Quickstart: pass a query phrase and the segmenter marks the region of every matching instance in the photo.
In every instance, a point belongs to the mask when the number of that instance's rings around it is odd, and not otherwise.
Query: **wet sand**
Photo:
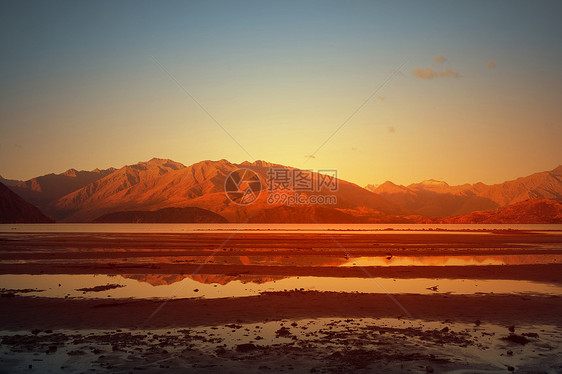
[[[254,265],[220,265],[206,264],[203,268],[197,264],[172,264],[134,265],[85,263],[83,264],[18,264],[0,265],[0,274],[113,274],[117,275],[126,274],[171,274],[188,275],[194,273],[200,274],[237,276],[241,275],[270,276],[305,276],[356,277],[405,278],[481,279],[510,279],[557,283],[562,284],[562,264],[522,265],[459,266],[452,267],[436,266],[411,267],[407,266],[381,267],[317,267],[277,266],[273,267]]]
[[[143,248],[153,250],[177,250],[186,249],[193,250],[226,249],[263,250],[267,249],[300,251],[324,249],[341,250],[341,246],[348,250],[360,250],[360,253],[382,253],[389,248],[395,249],[404,254],[419,254],[421,250],[431,249],[437,254],[449,253],[453,250],[479,251],[489,249],[516,249],[535,250],[546,249],[552,244],[559,251],[562,238],[559,231],[545,232],[507,230],[477,231],[395,231],[388,232],[380,231],[372,232],[350,233],[343,231],[327,231],[323,233],[291,232],[282,233],[276,232],[251,232],[238,231],[219,233],[193,232],[181,234],[84,233],[28,233],[22,232],[0,233],[0,252],[11,251],[19,248],[34,249],[56,249],[76,247],[85,250],[112,248],[120,248],[124,250]]]
[[[561,367],[559,343],[561,329],[541,326],[540,335],[527,326],[508,327],[486,324],[465,324],[448,321],[438,322],[410,321],[395,319],[347,319],[284,320],[250,324],[236,323],[219,326],[186,329],[104,330],[75,331],[69,330],[37,330],[7,334],[0,337],[2,343],[0,363],[11,372],[80,372],[93,371],[126,373],[139,371],[153,373],[167,372],[196,373],[258,373],[269,372],[324,373],[372,372],[397,373],[447,372],[454,373],[553,372]]]
[[[368,317],[373,318],[410,318],[407,314],[385,294],[359,294],[305,291],[267,293],[257,296],[239,298],[205,299],[141,300],[137,299],[99,300],[34,298],[21,296],[3,300],[0,311],[3,329],[22,330],[29,328],[83,329],[92,328],[162,328],[208,326],[239,322],[258,322],[268,320],[314,318],[327,317],[352,318]],[[472,323],[477,320],[503,325],[524,324],[545,324],[562,325],[562,298],[558,296],[486,295],[406,295],[393,296],[414,318],[426,320],[466,322]],[[151,316],[158,308],[158,314]]]

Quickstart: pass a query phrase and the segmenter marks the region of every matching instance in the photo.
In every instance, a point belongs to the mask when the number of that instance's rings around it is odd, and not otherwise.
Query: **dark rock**
[[[84,355],[85,353],[86,352],[79,350],[72,350],[74,351],[70,351],[67,353],[69,356],[73,356]]]
[[[530,342],[530,340],[523,336],[514,334],[513,333],[508,336],[501,339],[506,340],[517,344],[524,345]]]
[[[109,284],[105,285],[102,285],[89,288],[84,288],[76,289],[76,291],[83,291],[83,295],[87,292],[101,292],[113,289],[125,287],[124,285],[114,284]]]
[[[46,354],[55,353],[57,351],[58,347],[55,345],[50,345],[47,350]]]
[[[215,353],[218,355],[222,355],[226,353],[226,352],[225,348],[221,347],[217,347],[219,348],[216,348]]]
[[[288,337],[292,336],[292,335],[289,329],[285,327],[281,327],[280,329],[275,332],[276,333],[276,337]]]
[[[244,343],[246,344],[241,344],[236,346],[236,351],[239,352],[244,353],[253,351],[259,348],[255,345],[251,343]]]

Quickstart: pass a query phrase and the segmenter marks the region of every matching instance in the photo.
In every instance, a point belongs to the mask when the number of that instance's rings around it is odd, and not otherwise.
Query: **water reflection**
[[[197,282],[205,284],[212,284],[225,285],[234,281],[238,281],[244,284],[251,283],[262,284],[288,278],[283,276],[270,276],[230,275],[197,274],[193,275],[161,274],[128,274],[126,275],[119,275],[122,277],[148,283],[154,286],[168,285],[179,282],[187,278],[189,278]]]
[[[562,263],[562,255],[556,254],[512,255],[436,256],[366,256],[350,257],[344,254],[338,255],[249,255],[240,256],[234,255],[207,256],[203,255],[193,256],[148,256],[128,257],[127,253],[123,251],[123,257],[110,259],[97,257],[73,259],[37,259],[15,260],[1,260],[6,264],[23,264],[27,263],[46,264],[78,264],[83,263],[124,264],[196,264],[239,265],[284,266],[311,267],[320,267],[337,266],[348,267],[360,265],[365,266],[474,266],[501,265],[552,264]]]
[[[445,293],[452,294],[505,293],[562,295],[562,287],[554,284],[517,280],[434,279],[428,278],[402,279],[379,278],[294,277],[279,279],[272,277],[252,277],[247,279],[241,278],[230,280],[224,276],[187,276],[166,274],[162,275],[143,276],[131,275],[124,276],[98,275],[0,275],[0,282],[5,290],[13,290],[22,289],[35,290],[24,295],[60,298],[69,297],[98,298],[189,298],[193,297],[214,298],[251,296],[266,292],[284,291],[293,290],[343,292],[350,293],[407,293],[422,294]],[[107,284],[123,286],[98,292],[84,292],[77,289],[90,288]]]
[[[475,266],[498,265],[513,265],[536,264],[541,264],[562,263],[562,255],[507,255],[499,256],[481,255],[479,256],[385,256],[357,257],[349,260],[340,266],[354,266],[358,265],[365,266]]]

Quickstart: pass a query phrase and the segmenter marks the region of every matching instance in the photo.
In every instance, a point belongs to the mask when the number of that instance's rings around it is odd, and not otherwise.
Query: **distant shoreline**
[[[0,224],[0,233],[129,233],[133,234],[170,233],[211,233],[215,232],[220,233],[234,232],[279,233],[283,232],[292,233],[348,233],[353,234],[376,233],[416,233],[429,234],[438,232],[445,233],[476,233],[497,232],[520,233],[541,233],[562,234],[562,224],[425,224],[421,223],[407,224],[328,224],[324,223],[316,224],[276,224],[258,223],[254,224],[234,223],[189,223],[185,224],[175,223],[51,223],[49,224]]]

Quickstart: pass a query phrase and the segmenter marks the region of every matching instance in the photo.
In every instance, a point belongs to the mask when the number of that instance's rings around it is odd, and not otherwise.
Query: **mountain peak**
[[[369,191],[373,192],[381,185],[379,184],[369,184],[365,186],[365,189]]]
[[[170,159],[156,158],[156,157],[147,161],[143,161],[131,166],[150,167],[164,167],[175,170],[186,167],[182,164],[177,162]]]
[[[218,169],[223,168],[230,168],[234,166],[235,165],[225,159],[222,159],[217,161],[209,160],[204,160],[191,165],[188,167],[197,169],[206,168]]]
[[[388,187],[398,187],[398,185],[397,185],[391,181],[388,180],[386,181],[380,185],[378,186],[381,187],[385,186]]]
[[[64,171],[63,175],[71,177],[76,177],[78,173],[78,171],[76,169],[72,168],[70,169],[68,169],[65,173]]]
[[[245,161],[240,164],[240,165],[249,166],[262,167],[266,167],[281,166],[276,164],[262,160],[257,160],[253,162]]]
[[[387,194],[404,193],[411,194],[412,192],[407,187],[400,185],[398,185],[390,181],[385,181],[385,182],[378,186],[373,192],[380,194]]]
[[[552,170],[551,173],[555,175],[559,175],[562,176],[562,165],[559,165],[559,166]]]
[[[426,186],[440,186],[447,187],[449,186],[445,181],[441,181],[433,179],[427,179],[429,180],[425,180],[418,184],[420,184]]]
[[[147,161],[143,162],[138,162],[138,164],[144,164],[142,163],[149,164],[162,164],[171,161],[170,159],[164,159],[155,157]]]

